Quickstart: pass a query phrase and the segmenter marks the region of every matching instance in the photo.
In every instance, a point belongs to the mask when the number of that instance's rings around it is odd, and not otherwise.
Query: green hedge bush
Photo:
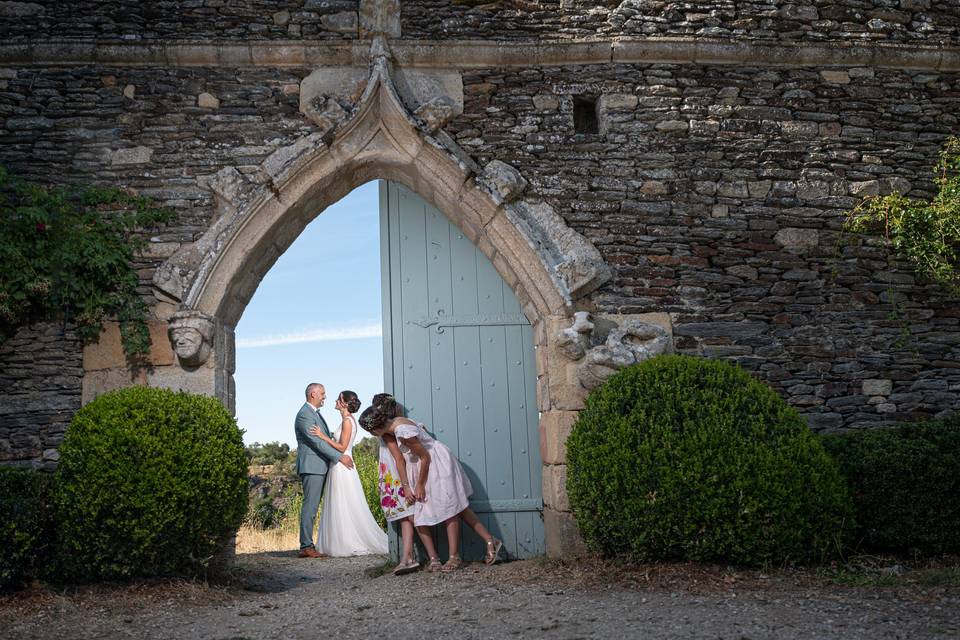
[[[16,587],[40,574],[47,553],[52,546],[54,531],[52,523],[52,514],[50,488],[52,475],[30,469],[0,466],[0,589]]]
[[[772,390],[729,362],[665,355],[622,370],[590,394],[568,440],[568,495],[579,527],[590,548],[606,555],[626,554],[638,560],[677,559],[736,562],[753,566],[820,559],[838,551],[853,511],[849,495],[836,465],[796,411]]]
[[[932,554],[960,552],[960,415],[944,420],[906,424],[889,428],[881,428],[822,437],[825,447],[837,460],[852,489],[856,509],[857,539],[867,550]]]
[[[241,431],[222,405],[213,398],[138,386],[103,395],[77,412],[61,446],[55,493],[62,559],[59,569],[67,579],[95,579],[194,573],[223,549],[243,520],[247,504],[247,467]]]

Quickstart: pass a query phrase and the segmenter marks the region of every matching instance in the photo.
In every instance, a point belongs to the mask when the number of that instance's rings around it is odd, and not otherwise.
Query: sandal
[[[428,568],[428,572],[438,572],[442,571],[443,566],[439,559],[439,558],[434,557],[430,558],[430,562]]]
[[[462,566],[462,562],[461,558],[457,555],[451,555],[446,563],[442,564],[442,573],[450,573],[458,569]]]
[[[487,547],[487,551],[484,558],[484,563],[489,566],[495,564],[498,559],[499,553],[503,545],[502,541],[496,538],[492,538],[486,542]]]
[[[396,566],[392,573],[396,576],[404,575],[416,571],[420,568],[419,564],[414,558],[406,562],[402,562]]]

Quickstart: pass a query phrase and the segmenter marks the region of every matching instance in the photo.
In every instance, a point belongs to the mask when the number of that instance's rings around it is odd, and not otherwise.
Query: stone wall
[[[223,39],[240,40],[357,38],[358,0],[247,0],[243,2],[225,2],[221,0],[167,1],[114,0],[110,1],[88,0],[32,0],[28,2],[0,1],[0,37],[7,42],[30,42],[43,39],[147,41],[190,38],[194,40]]]
[[[39,468],[53,469],[59,457],[57,450],[72,416],[81,407],[81,384],[83,373],[81,350],[78,336],[72,328],[54,324],[40,324],[22,330],[0,347],[0,464],[13,463],[26,463]]]
[[[402,3],[402,32],[404,37],[429,39],[472,38],[524,39],[533,37],[562,39],[617,35],[664,36],[734,37],[740,40],[785,40],[816,41],[832,40],[946,43],[960,43],[960,4],[955,0],[867,0],[840,2],[829,0],[798,0],[794,2],[753,2],[745,0],[713,0],[706,2],[669,2],[662,0],[417,0]]]
[[[616,279],[593,296],[597,311],[620,313],[670,312],[677,351],[732,359],[770,383],[807,416],[813,429],[828,429],[933,416],[960,406],[960,306],[933,286],[920,286],[874,242],[842,243],[837,236],[845,214],[863,196],[898,189],[918,198],[932,195],[931,169],[945,136],[960,133],[960,76],[861,68],[778,70],[723,66],[623,65],[514,70],[494,69],[464,75],[465,111],[448,130],[481,165],[495,158],[516,166],[531,183],[530,190],[552,203],[571,225],[593,241],[616,270]],[[572,114],[574,95],[598,95],[599,134],[574,134]]]
[[[960,2],[956,0],[859,0],[855,1],[807,0],[762,2],[743,0],[711,0],[707,2],[668,2],[664,0],[404,0],[401,4],[401,31],[404,38],[432,39],[563,40],[617,36],[691,36],[745,40],[825,41],[830,40],[943,43],[960,44]],[[63,2],[56,0],[4,1],[0,1],[0,34],[6,43],[28,43],[50,39],[140,42],[183,40],[312,40],[353,39],[357,38],[359,0],[247,0],[243,2],[196,0],[189,2],[120,0]]]
[[[957,408],[960,385],[960,309],[933,286],[917,286],[903,268],[894,274],[887,254],[873,243],[838,247],[837,231],[845,214],[862,195],[908,189],[913,196],[931,195],[930,168],[946,135],[960,132],[960,75],[855,68],[779,70],[740,67],[656,65],[599,65],[535,69],[496,69],[465,73],[465,112],[446,129],[482,165],[495,158],[518,167],[531,184],[530,192],[551,202],[571,226],[591,238],[616,271],[616,279],[593,295],[593,307],[601,313],[671,313],[677,351],[730,358],[771,383],[821,429],[930,416]],[[202,179],[229,165],[250,173],[269,153],[314,129],[298,111],[298,84],[308,70],[86,68],[67,70],[19,69],[5,72],[1,97],[0,160],[22,175],[40,180],[89,180],[131,188],[177,210],[178,222],[152,236],[150,248],[137,264],[146,295],[155,265],[206,230],[214,215],[212,198]],[[599,134],[573,132],[573,95],[598,96]]]

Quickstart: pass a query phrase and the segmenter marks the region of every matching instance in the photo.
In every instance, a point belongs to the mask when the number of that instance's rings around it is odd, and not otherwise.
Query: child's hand
[[[411,505],[415,503],[416,499],[408,484],[404,483],[402,486],[402,491],[407,504]]]
[[[412,493],[415,501],[424,502],[426,501],[426,497],[425,488],[417,487],[419,488],[414,489]]]

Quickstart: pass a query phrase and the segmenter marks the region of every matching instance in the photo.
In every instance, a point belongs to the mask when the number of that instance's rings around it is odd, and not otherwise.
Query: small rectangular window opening
[[[599,134],[599,121],[597,113],[597,98],[594,96],[573,96],[573,111],[574,127],[575,133],[582,134]]]

